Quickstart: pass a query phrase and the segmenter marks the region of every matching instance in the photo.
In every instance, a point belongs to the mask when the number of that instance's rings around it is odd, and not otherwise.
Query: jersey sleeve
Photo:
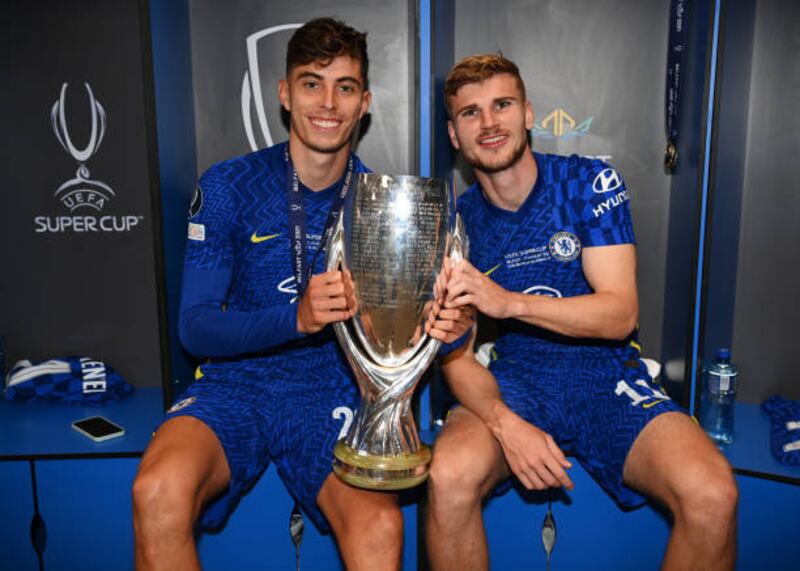
[[[602,161],[582,159],[578,167],[578,182],[576,195],[572,199],[574,207],[580,221],[579,238],[585,247],[601,246],[631,243],[635,245],[635,239],[629,203],[629,194],[621,175],[612,167]]]
[[[194,268],[187,265],[184,269],[184,275],[180,309],[179,332],[182,345],[192,354],[202,357],[227,357],[266,350],[303,336],[297,330],[297,305],[284,304],[271,306],[260,310],[244,311],[227,310],[225,303],[225,298],[231,279],[231,269],[225,268],[216,270]]]
[[[185,265],[193,268],[218,269],[233,266],[233,235],[237,210],[237,203],[224,176],[224,166],[216,165],[204,173],[197,184],[190,208],[189,217]]]
[[[234,235],[238,206],[224,177],[224,166],[211,167],[200,179],[191,204],[180,308],[179,331],[181,342],[190,353],[202,357],[228,357],[265,350],[302,336],[296,328],[296,305],[277,305],[254,311],[235,311],[226,309],[227,297],[233,274],[234,254]]]

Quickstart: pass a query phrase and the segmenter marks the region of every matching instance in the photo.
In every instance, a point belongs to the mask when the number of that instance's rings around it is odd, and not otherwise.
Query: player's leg
[[[204,503],[225,489],[230,480],[230,471],[223,448],[213,431],[203,422],[190,416],[178,416],[167,421],[159,428],[143,456],[133,487],[133,496],[136,568],[140,570],[188,570],[200,568],[193,537],[194,524]]]
[[[647,424],[636,439],[626,459],[624,469],[624,482],[631,487],[659,500],[669,507],[674,517],[674,522],[662,569],[691,570],[733,569],[735,559],[736,509],[738,494],[731,468],[725,458],[690,417],[678,412],[668,412],[658,416]]]
[[[339,550],[346,567],[349,571],[370,570],[392,570],[400,568],[403,542],[403,517],[399,507],[397,494],[360,489],[344,483],[331,473],[324,482],[317,498],[318,505],[330,524],[338,544]]]
[[[475,415],[463,407],[457,407],[450,415],[444,428],[436,440],[428,486],[428,496],[425,534],[429,561],[433,569],[439,570],[452,569],[459,571],[488,568],[488,551],[482,517],[482,500],[497,483],[510,474],[498,442],[483,422]]]

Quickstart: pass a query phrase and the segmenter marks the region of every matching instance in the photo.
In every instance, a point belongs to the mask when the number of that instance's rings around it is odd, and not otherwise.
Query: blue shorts
[[[243,494],[253,486],[270,461],[274,463],[285,486],[321,532],[327,532],[330,527],[315,501],[325,480],[332,471],[333,447],[348,428],[360,400],[359,391],[342,354],[334,342],[324,346],[294,351],[268,359],[201,365],[203,376],[192,384],[167,412],[167,419],[182,416],[193,416],[209,426],[221,442],[231,471],[231,481],[228,489],[206,506],[199,522],[203,528],[220,528]]]
[[[624,364],[604,359],[584,358],[567,362],[530,364],[518,362],[510,358],[502,358],[493,362],[490,367],[497,379],[504,401],[517,414],[551,435],[565,454],[574,456],[599,484],[624,507],[633,507],[645,503],[647,499],[623,483],[624,463],[635,440],[647,423],[660,414],[675,411],[686,412],[653,384],[644,365],[638,360]],[[508,482],[498,490],[507,490]]]

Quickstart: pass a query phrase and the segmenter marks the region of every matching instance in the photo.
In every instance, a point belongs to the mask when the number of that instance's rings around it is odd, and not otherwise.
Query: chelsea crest
[[[569,232],[562,231],[553,235],[549,242],[549,250],[553,258],[562,262],[569,262],[576,259],[580,255],[581,243],[577,236]]]

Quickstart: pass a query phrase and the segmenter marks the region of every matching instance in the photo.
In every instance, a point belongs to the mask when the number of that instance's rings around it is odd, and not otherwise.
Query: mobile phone
[[[102,416],[94,416],[72,422],[72,426],[75,430],[94,441],[99,442],[121,436],[125,434],[125,430]]]

